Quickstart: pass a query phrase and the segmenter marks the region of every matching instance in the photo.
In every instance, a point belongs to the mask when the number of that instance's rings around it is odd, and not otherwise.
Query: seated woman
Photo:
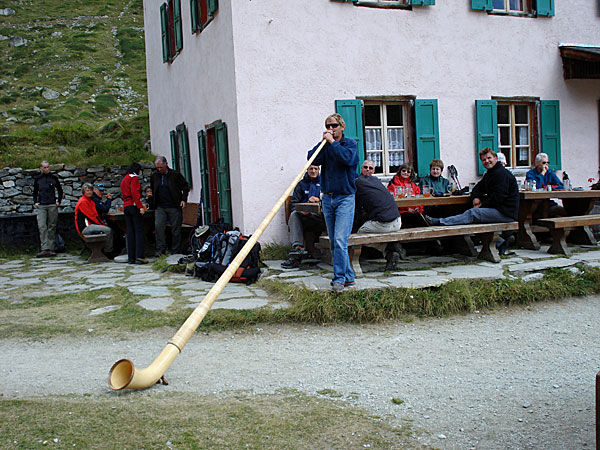
[[[445,194],[449,192],[450,181],[442,176],[444,165],[443,161],[439,159],[433,159],[430,163],[430,174],[422,178],[419,184],[422,191],[422,187],[426,185],[431,187],[431,192],[438,195]]]
[[[421,193],[421,191],[418,185],[412,181],[414,172],[412,167],[409,163],[405,163],[400,166],[396,174],[389,183],[387,187],[390,192],[394,195],[396,187],[401,187],[405,189],[412,189],[412,194],[417,195]],[[398,208],[401,218],[402,224],[402,228],[409,228],[425,226],[427,225],[422,216],[423,210],[423,206],[412,208]]]
[[[564,185],[553,170],[549,169],[549,156],[545,153],[538,153],[535,158],[534,164],[533,168],[528,171],[526,175],[526,180],[535,182],[537,190],[546,190],[549,186],[551,190],[564,190]],[[538,211],[534,215],[534,220],[546,217],[563,217],[568,215],[564,207],[557,204],[554,200],[550,200],[547,213]]]

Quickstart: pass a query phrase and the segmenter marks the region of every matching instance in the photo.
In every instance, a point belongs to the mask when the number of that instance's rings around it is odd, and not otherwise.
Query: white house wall
[[[189,2],[183,0],[184,49],[171,66],[161,63],[159,0],[145,0],[154,10],[146,16],[147,39],[153,39],[154,45],[147,44],[150,112],[153,151],[169,148],[168,131],[184,120],[191,131],[192,156],[197,154],[195,132],[206,123],[219,118],[228,123],[234,223],[251,234],[305,162],[306,151],[321,140],[324,118],[334,110],[334,100],[371,96],[413,95],[420,99],[438,99],[441,158],[457,167],[463,184],[476,180],[475,145],[475,100],[499,96],[510,97],[523,96],[560,101],[562,149],[562,165],[577,185],[587,186],[587,177],[598,177],[600,80],[564,80],[558,42],[600,44],[600,20],[595,3],[589,0],[556,1],[556,16],[532,18],[494,15],[472,10],[469,1],[438,1],[436,6],[417,6],[410,10],[364,8],[328,0],[220,0],[218,17],[194,40],[189,32]],[[260,240],[287,242],[288,234],[281,212]],[[194,198],[199,198],[199,181],[195,181]],[[192,167],[197,178],[198,162],[192,157]]]
[[[188,128],[193,186],[188,201],[199,202],[201,193],[200,170],[197,135],[199,130],[204,130],[206,125],[220,119],[227,123],[230,154],[230,170],[234,192],[232,196],[236,198],[239,194],[239,171],[237,119],[235,88],[235,67],[233,57],[233,47],[231,13],[228,2],[222,0],[217,18],[202,33],[192,35],[191,30],[189,1],[181,0],[183,35],[183,49],[171,64],[162,63],[160,7],[164,0],[144,0],[144,8],[147,70],[148,76],[148,95],[152,149],[153,154],[166,156],[171,164],[170,130],[174,130],[178,124],[184,123]],[[240,204],[234,202],[234,216],[240,216]]]

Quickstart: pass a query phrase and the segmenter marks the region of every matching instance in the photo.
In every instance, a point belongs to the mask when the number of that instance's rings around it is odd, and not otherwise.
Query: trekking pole
[[[150,365],[143,369],[136,369],[133,363],[128,359],[122,359],[118,361],[110,368],[108,381],[110,388],[114,390],[131,389],[142,389],[150,387],[161,380],[166,384],[164,380],[164,374],[176,357],[182,350],[220,294],[271,221],[326,143],[324,138],[309,160],[278,200],[271,210],[217,281],[162,351]]]

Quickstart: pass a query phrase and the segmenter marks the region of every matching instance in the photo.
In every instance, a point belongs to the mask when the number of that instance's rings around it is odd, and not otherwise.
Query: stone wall
[[[120,183],[126,172],[127,166],[113,166],[107,167],[102,165],[92,166],[85,168],[62,164],[51,165],[51,172],[59,178],[63,191],[63,199],[59,208],[59,212],[73,212],[76,204],[82,193],[82,186],[86,181],[91,183],[102,181],[106,187],[106,192],[113,195],[112,209],[116,209],[122,206],[122,201],[120,193]],[[40,174],[40,169],[27,170],[6,167],[0,170],[0,217],[35,213],[33,203],[33,190],[34,178]],[[141,182],[142,188],[149,184],[149,179],[154,165],[150,163],[141,163],[143,169]]]

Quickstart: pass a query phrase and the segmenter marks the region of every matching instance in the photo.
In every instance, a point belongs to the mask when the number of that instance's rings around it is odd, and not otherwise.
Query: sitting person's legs
[[[93,224],[89,224],[91,225],[86,226],[82,232],[83,235],[91,235],[96,234],[103,233],[107,235],[107,239],[104,248],[104,252],[108,253],[112,252],[113,248],[113,230],[108,226]]]
[[[459,225],[475,223],[485,223],[508,222],[514,221],[514,219],[503,215],[497,210],[493,208],[471,208],[461,214],[439,219],[434,219],[430,222],[435,225],[439,224],[442,225]]]

